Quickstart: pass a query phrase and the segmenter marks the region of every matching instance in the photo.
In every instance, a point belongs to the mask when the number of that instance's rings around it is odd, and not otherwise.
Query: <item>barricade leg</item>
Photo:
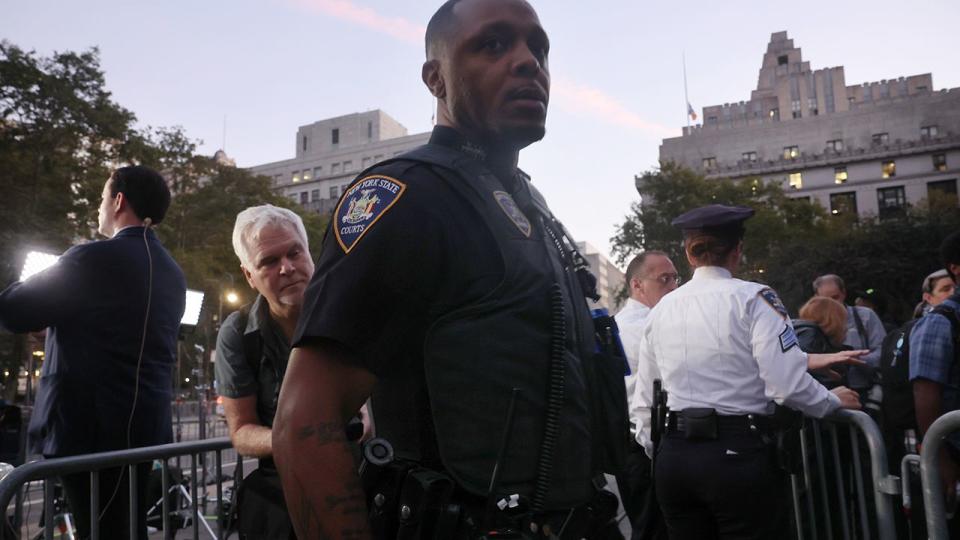
[[[99,540],[100,536],[99,517],[100,511],[99,507],[100,503],[99,497],[100,491],[100,470],[91,471],[90,492],[90,527],[92,540]]]
[[[812,540],[818,540],[818,536],[814,513],[814,501],[813,503],[814,492],[812,488],[812,484],[810,471],[809,454],[807,436],[807,424],[805,423],[800,432],[801,457],[802,461],[806,506],[808,517],[808,526]],[[797,538],[803,538],[802,535]]]
[[[835,473],[834,477],[841,514],[842,526],[845,540],[851,539],[849,515],[846,495],[843,484],[842,472],[844,469],[840,460],[839,447],[839,438],[836,426],[828,423],[831,440],[832,461]]]
[[[166,458],[161,461],[161,484],[162,500],[161,504],[162,516],[162,524],[164,540],[172,540],[173,536],[170,520],[169,496],[171,488],[169,480],[169,464]]]
[[[827,540],[833,540],[833,513],[831,510],[828,497],[827,482],[827,478],[824,464],[825,454],[823,450],[822,423],[812,420],[813,429],[812,429],[819,482],[817,487],[821,501],[822,520],[825,524],[826,536]]]

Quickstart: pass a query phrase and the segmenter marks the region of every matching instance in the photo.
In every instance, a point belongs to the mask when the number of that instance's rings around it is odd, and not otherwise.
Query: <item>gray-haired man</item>
[[[240,505],[240,528],[247,538],[277,538],[292,537],[292,528],[286,513],[279,481],[272,458],[271,430],[280,389],[290,353],[290,340],[300,313],[305,289],[314,271],[306,232],[300,217],[290,210],[269,205],[247,208],[237,216],[233,234],[233,246],[248,284],[258,293],[255,301],[225,319],[218,335],[215,367],[219,393],[222,397],[231,440],[240,455],[259,457],[259,470],[245,479]]]

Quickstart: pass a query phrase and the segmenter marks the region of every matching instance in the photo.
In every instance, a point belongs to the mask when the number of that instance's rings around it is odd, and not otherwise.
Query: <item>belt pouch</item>
[[[715,409],[711,408],[689,408],[682,411],[682,417],[684,421],[683,431],[686,439],[704,439],[710,440],[718,438],[718,418]]]

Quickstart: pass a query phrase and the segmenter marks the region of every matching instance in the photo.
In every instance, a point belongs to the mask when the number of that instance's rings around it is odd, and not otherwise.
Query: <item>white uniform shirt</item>
[[[633,398],[636,378],[639,348],[642,332],[646,325],[646,320],[651,310],[644,304],[632,298],[628,298],[624,307],[616,314],[615,318],[630,371],[630,374],[625,376],[626,394],[628,402]],[[636,422],[631,417],[631,421]]]
[[[650,434],[650,407],[652,403],[652,382],[659,378],[668,394],[668,406],[672,412],[701,406],[713,408],[721,415],[772,414],[774,401],[814,417],[821,417],[839,407],[840,400],[807,373],[807,355],[798,348],[790,320],[775,293],[763,285],[732,278],[730,272],[720,267],[702,267],[695,270],[692,280],[663,298],[650,313],[639,348],[637,380],[631,406],[631,417],[639,420],[637,440],[652,457]]]

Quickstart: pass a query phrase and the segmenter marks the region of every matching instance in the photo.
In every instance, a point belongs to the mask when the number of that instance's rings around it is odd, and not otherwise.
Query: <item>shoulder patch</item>
[[[532,230],[530,222],[517,205],[510,194],[503,191],[494,191],[493,195],[498,204],[508,217],[518,228],[525,236],[529,238]]]
[[[786,352],[793,347],[799,346],[798,339],[793,328],[788,323],[785,327],[783,332],[779,335],[779,339],[782,352]]]
[[[354,183],[341,198],[334,213],[334,230],[338,243],[345,253],[349,252],[370,229],[400,198],[406,190],[405,184],[391,177],[380,175],[370,175]]]
[[[758,292],[758,295],[778,313],[785,319],[789,319],[789,315],[787,310],[775,291],[769,288],[765,288]]]

